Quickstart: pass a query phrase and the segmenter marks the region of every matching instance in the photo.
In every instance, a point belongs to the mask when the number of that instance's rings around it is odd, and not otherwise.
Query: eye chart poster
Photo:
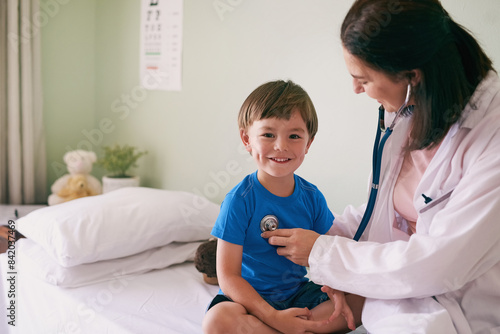
[[[181,91],[182,67],[182,29],[183,7],[183,0],[141,0],[140,75],[141,86],[147,89],[154,90],[177,91]]]

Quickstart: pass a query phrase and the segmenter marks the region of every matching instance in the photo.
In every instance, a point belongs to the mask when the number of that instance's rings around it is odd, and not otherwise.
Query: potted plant
[[[121,146],[116,144],[113,146],[107,146],[103,147],[104,153],[103,157],[98,160],[96,163],[110,173],[102,178],[103,184],[103,193],[123,187],[139,186],[140,182],[139,176],[133,176],[129,174],[129,169],[133,167],[137,167],[137,160],[144,155],[147,154],[147,151],[140,151],[135,147],[127,145]]]

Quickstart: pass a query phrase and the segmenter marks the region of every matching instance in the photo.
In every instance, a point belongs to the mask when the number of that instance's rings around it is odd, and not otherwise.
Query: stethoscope
[[[267,216],[263,217],[260,223],[260,228],[262,232],[269,231],[273,231],[277,229],[279,225],[278,218],[274,215],[265,215]]]
[[[384,120],[385,110],[382,104],[379,108],[379,119],[377,128],[377,132],[374,144],[372,162],[372,183],[369,198],[366,209],[353,240],[358,241],[366,228],[371,217],[372,216],[379,187],[381,162],[383,149],[387,140],[392,133],[396,122],[403,112],[405,110],[410,111],[413,106],[408,106],[411,93],[411,84],[408,84],[406,96],[404,102],[398,110],[391,124],[388,128],[385,128],[385,122]],[[277,229],[279,225],[278,218],[274,215],[267,215],[260,221],[260,228],[262,232],[269,231],[273,231]],[[382,132],[384,132],[384,136],[380,139]]]
[[[387,140],[392,133],[396,122],[404,110],[408,110],[413,107],[408,105],[411,93],[411,85],[408,84],[405,101],[398,110],[390,126],[386,130],[384,119],[385,110],[382,104],[379,108],[379,120],[377,128],[377,132],[374,144],[372,163],[372,183],[368,203],[361,221],[353,240],[358,241],[366,228],[371,217],[374,209],[379,187],[380,172],[383,148]],[[385,132],[381,140],[380,139],[382,132]]]

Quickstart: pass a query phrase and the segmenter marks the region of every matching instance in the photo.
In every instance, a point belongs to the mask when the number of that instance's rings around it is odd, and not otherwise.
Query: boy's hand
[[[274,320],[273,324],[268,324],[277,330],[282,333],[293,334],[314,334],[309,330],[312,328],[320,328],[324,325],[325,321],[315,321],[312,317],[312,312],[307,308],[290,308],[283,310],[277,311],[273,319]]]
[[[351,330],[355,330],[356,328],[353,312],[348,305],[346,301],[344,292],[333,289],[327,286],[324,286],[320,289],[327,294],[333,303],[335,310],[328,320],[329,323],[338,317],[338,316],[343,315],[348,325]]]

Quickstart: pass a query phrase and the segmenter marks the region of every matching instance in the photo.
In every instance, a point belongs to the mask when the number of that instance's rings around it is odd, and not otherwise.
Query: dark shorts
[[[269,298],[263,297],[271,306],[278,310],[282,310],[294,307],[301,308],[307,307],[307,308],[311,309],[324,302],[328,299],[328,295],[321,291],[321,286],[309,281],[302,286],[297,292],[297,293],[285,300],[279,301],[274,301]],[[230,298],[222,294],[217,294],[209,305],[207,311],[212,307],[221,302],[227,302],[225,301],[233,302]]]

